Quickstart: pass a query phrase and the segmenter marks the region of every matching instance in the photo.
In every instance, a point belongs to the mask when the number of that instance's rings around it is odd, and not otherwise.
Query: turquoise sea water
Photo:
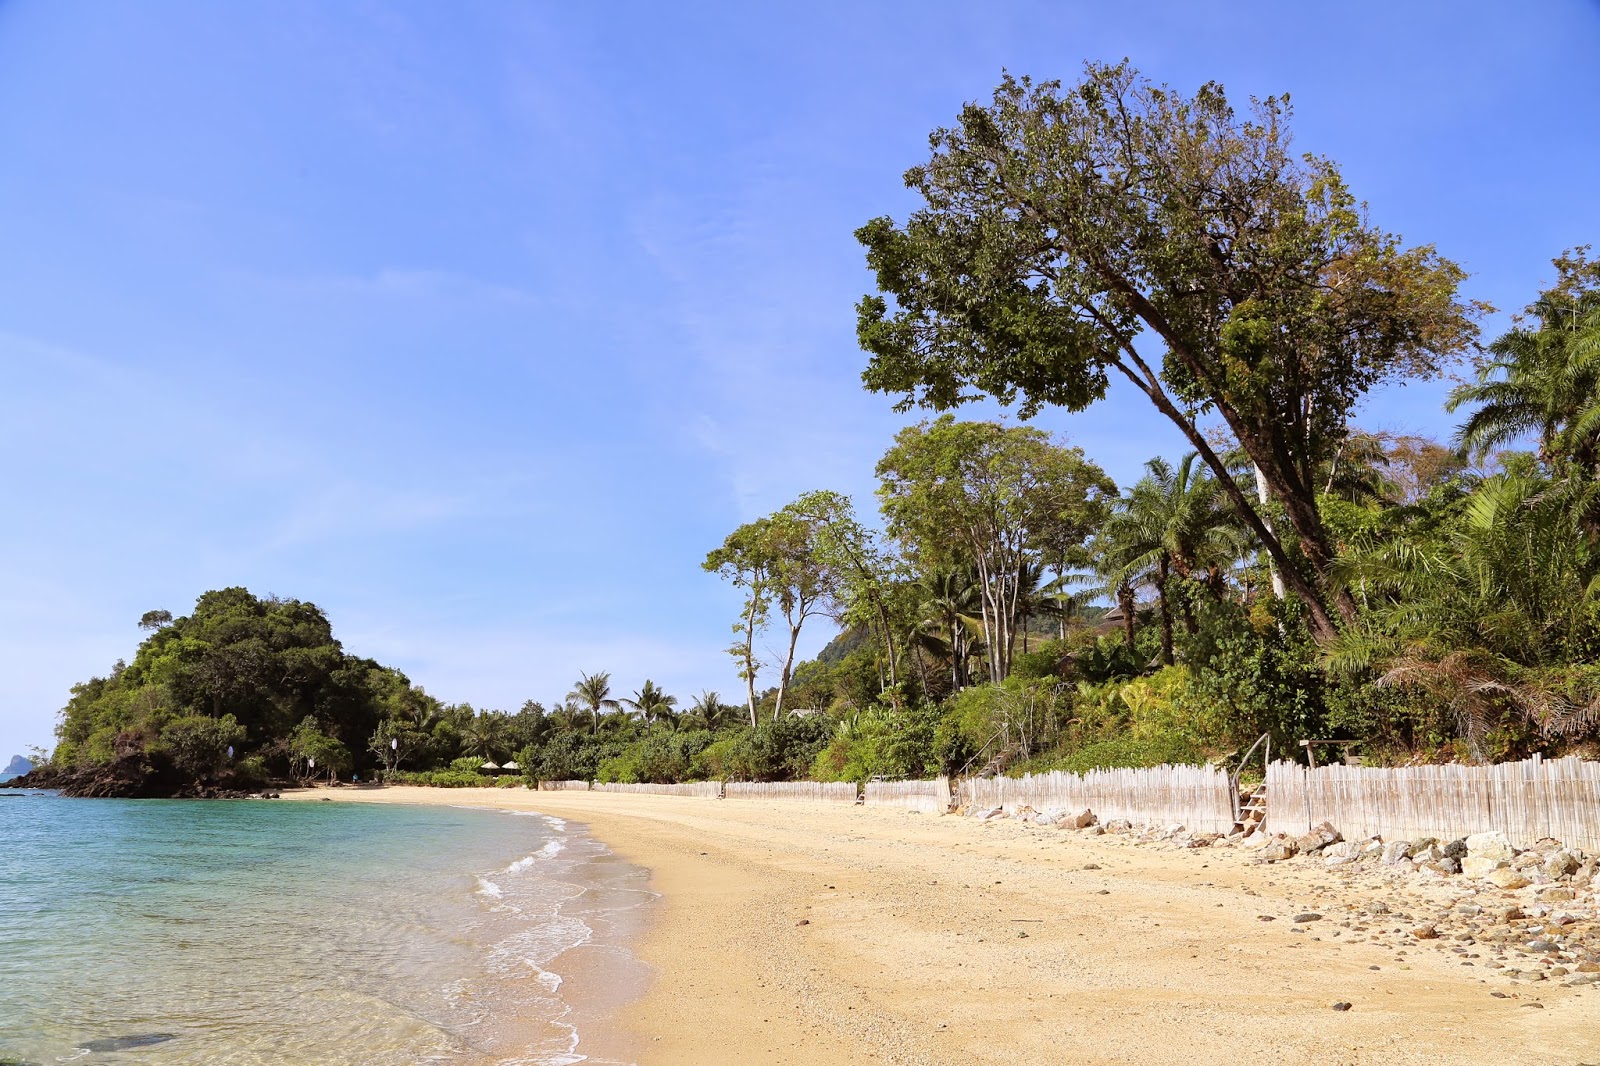
[[[604,1013],[642,988],[642,973],[626,947],[649,899],[643,871],[617,861],[578,828],[544,816],[469,809],[275,801],[114,801],[0,794],[0,1063],[301,1064],[562,1063],[627,1061],[616,1034],[605,1032]]]

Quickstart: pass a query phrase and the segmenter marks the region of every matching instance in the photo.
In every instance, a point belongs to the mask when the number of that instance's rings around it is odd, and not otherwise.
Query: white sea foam
[[[499,885],[482,877],[477,878],[478,887],[477,892],[482,895],[488,896],[498,899],[503,898],[504,893]]]
[[[509,873],[517,873],[528,869],[542,859],[548,859],[553,858],[565,849],[565,844],[558,840],[550,840],[532,854],[511,864],[504,872]]]

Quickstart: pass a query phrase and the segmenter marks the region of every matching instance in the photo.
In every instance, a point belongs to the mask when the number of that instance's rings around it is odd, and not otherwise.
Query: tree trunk
[[[791,678],[796,646],[803,621],[803,613],[799,622],[789,621],[790,634],[786,656],[780,675],[780,680],[773,715],[773,721],[780,720],[787,689]]]
[[[1125,644],[1130,651],[1134,649],[1135,643],[1135,624],[1134,620],[1135,608],[1133,593],[1130,586],[1123,584],[1118,588],[1118,598],[1119,606],[1123,612],[1123,623]]]
[[[1235,511],[1264,546],[1287,586],[1306,605],[1309,626],[1317,640],[1332,639],[1339,630],[1319,591],[1288,555],[1279,539],[1241,490],[1228,469],[1192,420],[1184,415],[1168,396],[1154,373],[1130,345],[1126,349],[1128,357],[1140,372],[1121,360],[1115,365],[1172,422],[1181,430],[1214,475]],[[1249,452],[1251,442],[1230,419],[1229,424]],[[1280,486],[1272,483],[1271,472],[1263,471],[1271,488],[1287,501]],[[1299,534],[1300,527],[1291,508],[1290,516]],[[1320,575],[1313,562],[1313,571]]]
[[[1252,463],[1258,501],[1262,507],[1267,506],[1269,499],[1267,480],[1259,465]],[[1267,559],[1271,580],[1271,584],[1274,597],[1280,600],[1284,598],[1285,590],[1282,576],[1269,554]],[[1273,529],[1270,520],[1263,516],[1263,521],[1269,529]]]
[[[1164,554],[1158,565],[1158,575],[1155,583],[1157,591],[1161,633],[1161,655],[1163,663],[1167,666],[1173,665],[1173,621],[1167,589],[1169,574],[1168,562]]]
[[[744,672],[747,684],[748,708],[751,728],[756,728],[757,721],[755,681],[756,673],[753,652],[753,633],[756,615],[756,606],[753,598],[746,619],[744,649],[745,668]]]

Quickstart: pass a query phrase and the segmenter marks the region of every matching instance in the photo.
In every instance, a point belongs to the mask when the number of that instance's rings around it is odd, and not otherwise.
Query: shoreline
[[[788,801],[724,800],[646,795],[397,787],[286,792],[285,799],[468,805],[534,811],[578,822],[621,859],[650,870],[649,887],[661,895],[636,952],[655,974],[647,992],[616,1017],[634,1036],[641,1066],[686,1063],[948,1063],[979,1061],[1166,1064],[1179,1052],[1190,1062],[1533,1063],[1600,1061],[1600,989],[1507,984],[1441,944],[1381,944],[1359,932],[1362,903],[1393,896],[1331,869],[1254,864],[1238,850],[1175,851],[1027,825]],[[1294,928],[1290,916],[1313,908],[1328,915],[1322,923]]]

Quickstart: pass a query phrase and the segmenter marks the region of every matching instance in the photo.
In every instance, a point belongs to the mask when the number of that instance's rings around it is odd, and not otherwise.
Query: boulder
[[[1262,857],[1270,861],[1279,861],[1292,858],[1299,853],[1299,846],[1295,839],[1284,837],[1273,840],[1262,851]]]
[[[1113,819],[1106,823],[1105,827],[1108,832],[1119,833],[1128,833],[1131,829],[1131,823],[1125,819]]]
[[[1350,864],[1360,858],[1363,848],[1362,843],[1351,841],[1340,841],[1327,846],[1320,853],[1327,866]]]
[[[1515,856],[1515,852],[1506,836],[1499,832],[1488,832],[1470,835],[1463,840],[1466,856],[1471,858],[1492,860],[1500,862],[1508,862]]]
[[[1438,844],[1437,838],[1427,837],[1422,837],[1412,842],[1410,850],[1408,852],[1408,857],[1420,861],[1424,861],[1419,858],[1420,854],[1428,849],[1433,848]]]
[[[1525,887],[1531,882],[1519,872],[1508,867],[1502,867],[1491,871],[1485,876],[1485,880],[1503,890],[1513,890]]]
[[[1479,878],[1485,877],[1491,872],[1508,866],[1507,860],[1478,856],[1474,856],[1470,854],[1461,861],[1462,872],[1468,876]]]
[[[1082,829],[1095,825],[1098,821],[1097,816],[1090,809],[1086,809],[1076,814],[1069,814],[1062,817],[1056,824],[1075,829]]]
[[[1454,860],[1458,863],[1469,854],[1465,838],[1460,838],[1449,843],[1443,849],[1445,857]]]
[[[1445,856],[1419,865],[1418,870],[1422,873],[1439,877],[1445,877],[1452,876],[1460,872],[1460,865],[1455,859]]]
[[[1419,848],[1414,846],[1409,856],[1418,866],[1444,858],[1443,852],[1434,844],[1429,843]]]
[[[1408,858],[1411,845],[1409,841],[1397,840],[1384,845],[1381,854],[1381,864],[1392,866]]]
[[[1328,822],[1324,821],[1296,840],[1297,847],[1300,853],[1307,854],[1313,853],[1342,840],[1342,835]]]
[[[1571,876],[1579,870],[1581,865],[1576,857],[1566,850],[1557,850],[1549,855],[1541,868],[1543,873],[1552,880],[1560,880]]]
[[[1543,902],[1565,902],[1574,900],[1574,893],[1571,888],[1562,886],[1549,886],[1539,890],[1536,897]]]

